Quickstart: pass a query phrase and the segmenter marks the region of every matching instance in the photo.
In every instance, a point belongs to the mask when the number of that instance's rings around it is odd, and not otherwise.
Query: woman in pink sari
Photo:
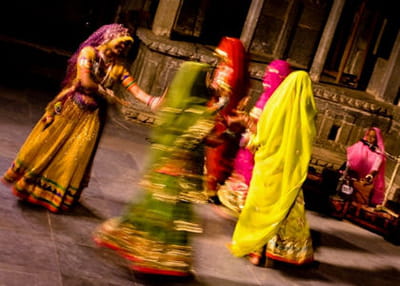
[[[218,191],[218,195],[219,199],[224,206],[231,210],[233,215],[238,216],[242,208],[243,208],[252,174],[254,163],[253,153],[245,146],[241,146],[234,160],[234,169],[231,175],[221,187]],[[249,136],[256,124],[263,110],[265,105],[275,90],[291,71],[289,63],[283,60],[274,60],[266,68],[263,79],[263,92],[251,110],[249,116],[244,116],[246,122],[245,124],[247,129],[245,133],[243,133],[241,142],[245,142],[247,137]]]
[[[363,138],[358,142],[347,148],[347,166],[348,170],[356,173],[359,179],[363,179],[368,183],[373,184],[373,189],[370,198],[369,205],[377,205],[382,203],[384,199],[385,189],[385,166],[384,143],[382,133],[380,129],[375,127],[372,127],[367,130]]]

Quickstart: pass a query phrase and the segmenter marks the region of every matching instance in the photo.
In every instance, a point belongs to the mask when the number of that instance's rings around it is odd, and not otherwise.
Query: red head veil
[[[231,37],[223,37],[215,51],[223,60],[222,64],[228,65],[232,69],[230,75],[226,79],[226,84],[230,86],[231,92],[230,99],[228,104],[223,110],[223,114],[228,114],[236,107],[238,103],[245,95],[247,83],[247,62],[246,53],[243,45],[240,39]]]

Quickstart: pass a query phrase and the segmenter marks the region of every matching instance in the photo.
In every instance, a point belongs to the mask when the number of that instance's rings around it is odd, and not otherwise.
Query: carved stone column
[[[287,49],[289,38],[295,25],[296,14],[298,13],[299,7],[299,2],[297,1],[291,1],[288,6],[287,10],[285,14],[284,22],[280,30],[278,39],[277,40],[273,53],[274,58],[278,58],[279,59],[284,58],[285,54],[285,50]]]
[[[158,5],[153,24],[152,29],[153,33],[158,36],[162,36],[169,37],[171,34],[172,29],[174,25],[176,18],[181,6],[181,0],[160,0]]]
[[[253,38],[260,14],[262,10],[264,4],[264,0],[252,0],[249,9],[245,23],[242,30],[241,36],[240,38],[246,50],[250,47],[251,42]]]
[[[345,2],[345,0],[334,0],[326,25],[322,34],[320,42],[316,53],[309,73],[311,78],[314,82],[318,82],[324,66],[326,59],[328,53],[331,46],[332,40],[336,30],[337,25],[339,21]]]
[[[394,103],[400,106],[399,102],[394,102],[400,100],[396,97],[400,92],[400,76],[399,78],[400,70],[400,32],[399,32],[396,39],[395,43],[394,43],[390,57],[387,61],[379,58],[376,64],[370,81],[368,86],[367,91],[377,97],[382,99],[387,102]]]

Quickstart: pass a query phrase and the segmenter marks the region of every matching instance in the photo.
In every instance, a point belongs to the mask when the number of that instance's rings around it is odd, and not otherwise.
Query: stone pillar
[[[385,87],[384,92],[382,92],[385,101],[393,104],[397,95],[400,93],[400,75],[399,77],[400,71],[400,31],[399,31],[389,59],[388,64],[385,75]],[[397,105],[400,105],[398,102]]]
[[[320,42],[313,61],[310,71],[310,77],[314,82],[318,82],[324,67],[327,55],[331,46],[331,43],[335,33],[345,2],[345,0],[334,0],[331,9],[328,19],[321,37]]]
[[[376,63],[374,69],[373,73],[367,88],[367,92],[372,94],[375,96],[380,98],[389,103],[393,104],[400,91],[400,76],[399,78],[400,70],[400,33],[399,31],[397,37],[392,49],[390,57],[387,61],[383,59],[379,58]]]
[[[287,49],[289,38],[292,32],[295,25],[296,17],[298,13],[299,9],[299,1],[294,1],[292,0],[289,4],[286,12],[284,22],[279,33],[279,36],[277,40],[273,53],[274,58],[282,59],[285,55],[285,50]]]
[[[176,18],[178,13],[179,13],[182,2],[181,0],[160,0],[157,9],[153,23],[152,30],[155,35],[169,37],[171,34],[172,29],[175,23]]]
[[[264,0],[252,0],[249,9],[246,20],[244,24],[240,38],[246,50],[246,52],[249,48],[254,35],[259,18],[264,4]]]

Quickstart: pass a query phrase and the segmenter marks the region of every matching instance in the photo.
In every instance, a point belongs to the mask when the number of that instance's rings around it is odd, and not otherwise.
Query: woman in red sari
[[[221,103],[226,105],[219,113],[216,118],[214,129],[210,136],[218,139],[220,144],[215,147],[208,147],[206,150],[206,188],[208,196],[212,200],[217,198],[217,190],[219,185],[222,185],[231,173],[233,166],[233,161],[238,149],[240,137],[244,127],[229,125],[227,121],[228,117],[234,115],[237,107],[241,99],[246,95],[247,77],[247,62],[245,50],[242,43],[239,39],[230,37],[224,37],[219,44],[215,51],[220,59],[211,85],[218,92],[218,99]],[[213,105],[213,100],[209,103]]]

